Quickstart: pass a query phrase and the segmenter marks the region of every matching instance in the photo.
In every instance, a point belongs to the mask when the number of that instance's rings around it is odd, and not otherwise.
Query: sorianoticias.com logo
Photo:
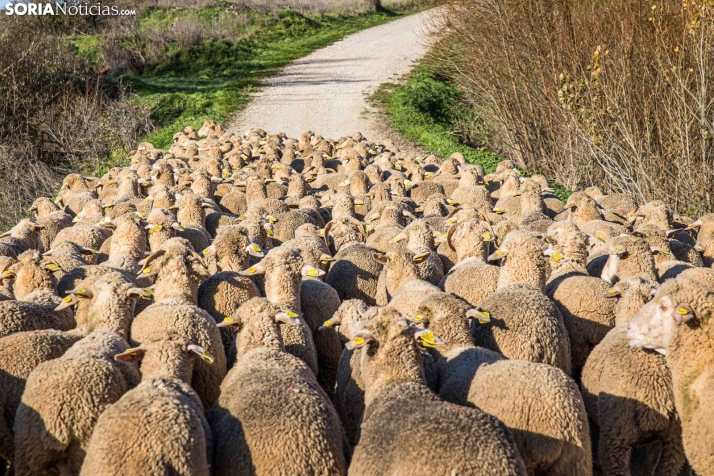
[[[104,5],[100,3],[92,4],[84,2],[59,2],[37,3],[26,1],[5,4],[4,10],[6,15],[46,15],[50,16],[57,15],[82,16],[132,16],[136,15],[135,10],[123,10],[116,6]]]

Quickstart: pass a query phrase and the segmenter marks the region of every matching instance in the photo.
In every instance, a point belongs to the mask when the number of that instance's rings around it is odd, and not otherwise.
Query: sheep
[[[66,331],[75,327],[76,323],[71,310],[57,311],[53,310],[62,302],[60,298],[49,292],[42,291],[28,295],[25,300],[10,300],[0,302],[0,338],[16,332],[50,329]]]
[[[571,355],[569,338],[560,312],[553,302],[538,290],[523,284],[514,284],[500,288],[489,296],[477,307],[478,311],[486,313],[490,316],[490,324],[472,326],[472,336],[475,344],[501,353],[508,358],[548,364],[563,370],[567,375],[571,375]]]
[[[106,273],[95,282],[94,278],[85,281],[55,309],[60,311],[81,301],[89,301],[88,318],[84,327],[64,332],[55,330],[45,330],[14,333],[0,339],[0,406],[5,417],[0,419],[0,457],[12,462],[14,450],[14,443],[12,430],[16,413],[25,387],[26,380],[32,371],[41,363],[62,356],[71,346],[91,332],[96,331],[114,332],[127,339],[133,308],[130,301],[136,298],[140,293],[117,293],[116,287],[128,282],[122,275],[114,272]],[[90,291],[90,285],[93,286],[94,292]]]
[[[608,241],[608,245],[609,255],[601,276],[606,281],[613,284],[619,279],[635,275],[639,275],[645,278],[658,281],[653,256],[649,245],[644,239],[633,236],[618,236]]]
[[[151,252],[155,252],[159,250],[162,245],[169,239],[175,237],[177,231],[182,231],[183,227],[177,222],[175,216],[169,209],[154,207],[146,218],[147,225],[144,227],[148,234],[148,238],[149,248]]]
[[[302,279],[300,287],[301,314],[312,334],[316,352],[318,368],[316,376],[318,382],[332,400],[334,393],[338,364],[342,351],[341,343],[336,333],[322,328],[323,323],[330,319],[338,310],[341,304],[339,296],[335,290],[327,284],[315,278],[316,279]]]
[[[362,224],[354,218],[343,218],[331,221],[326,224],[324,230],[324,237],[327,244],[330,246],[329,239],[332,235],[332,245],[331,249],[336,253],[343,247],[349,243],[356,242],[366,242],[366,235]]]
[[[560,313],[569,336],[571,353],[571,368],[574,376],[578,376],[590,352],[605,336],[614,325],[614,317],[615,303],[607,294],[610,284],[602,279],[589,276],[583,272],[576,272],[562,275],[548,282],[546,289],[546,295],[554,302]]]
[[[220,383],[226,372],[226,357],[219,330],[212,316],[197,306],[198,281],[201,277],[208,274],[187,240],[180,238],[172,238],[165,243],[159,251],[146,258],[141,275],[156,275],[156,283],[154,287],[154,302],[136,316],[131,326],[131,336],[130,343],[135,346],[147,341],[156,340],[170,331],[177,332],[204,348],[214,356],[215,362],[211,365],[201,362],[197,363],[193,373],[192,384],[207,413],[217,398],[220,391]]]
[[[486,297],[496,291],[499,275],[499,268],[483,262],[488,255],[490,243],[494,240],[493,232],[474,219],[454,225],[449,231],[446,242],[456,253],[457,264],[447,273],[438,286],[445,291],[463,299],[474,306],[478,306]]]
[[[499,247],[487,260],[492,261],[501,261],[497,286],[498,289],[517,283],[528,285],[535,289],[545,292],[545,285],[550,266],[547,260],[548,253],[543,243],[530,233],[522,230],[516,230],[509,233]]]
[[[439,283],[444,276],[444,271],[441,259],[437,253],[433,250],[435,246],[434,235],[434,229],[424,220],[416,220],[411,223],[398,235],[393,239],[396,241],[407,240],[407,249],[418,255],[428,252],[428,256],[418,262],[419,274],[422,279],[435,285]]]
[[[373,255],[378,251],[362,243],[352,243],[344,247],[334,255],[335,259],[325,277],[325,282],[336,290],[341,300],[360,299],[371,305],[376,304],[376,299],[379,279],[383,266],[374,260]]]
[[[426,259],[430,256],[430,252],[416,253],[409,250],[405,250],[400,252],[377,253],[373,256],[376,261],[384,266],[379,276],[375,300],[377,305],[382,306],[387,305],[399,288],[406,283],[413,280],[421,280],[425,281],[431,273],[426,272],[418,266],[420,262]]]
[[[575,383],[560,370],[544,364],[504,359],[500,354],[474,346],[470,334],[471,321],[487,322],[488,318],[474,310],[470,305],[448,294],[441,293],[428,296],[419,305],[413,320],[446,340],[445,344],[429,350],[437,355],[436,364],[439,385],[438,395],[445,400],[461,405],[474,406],[496,417],[509,427],[528,471],[532,474],[546,473],[556,475],[591,474],[590,444],[587,417],[580,393]]]
[[[320,270],[304,264],[298,250],[285,247],[279,247],[270,251],[263,260],[240,273],[246,276],[264,275],[264,295],[270,302],[301,322],[301,326],[290,326],[280,331],[287,351],[304,361],[314,373],[318,375],[317,358],[316,351],[311,332],[307,326],[301,314],[300,291],[302,275],[311,276],[319,276],[325,273]]]
[[[37,223],[40,227],[40,240],[43,250],[49,250],[52,243],[57,235],[62,229],[70,227],[73,225],[73,221],[72,216],[62,210],[57,210],[45,216],[37,217]]]
[[[654,259],[658,274],[662,280],[667,270],[675,266],[679,265],[683,267],[682,263],[689,263],[695,267],[704,267],[704,262],[701,255],[694,247],[676,240],[672,240],[668,239],[670,232],[665,231],[654,225],[650,224],[642,224],[633,233],[634,236],[644,238],[649,244],[654,255]]]
[[[13,284],[13,293],[16,299],[30,301],[32,300],[31,295],[37,296],[38,292],[44,292],[54,296],[58,283],[52,271],[58,268],[56,264],[44,262],[37,251],[27,250],[18,257],[18,261],[13,264],[8,268],[8,272],[14,276],[15,280]]]
[[[317,268],[327,271],[330,263],[336,261],[330,254],[330,250],[317,232],[317,227],[311,224],[307,224],[300,227],[296,230],[296,238],[290,240],[284,243],[284,246],[297,249],[300,253],[304,263]]]
[[[602,220],[602,215],[600,212],[594,199],[585,192],[581,191],[571,194],[568,198],[565,207],[568,211],[568,220],[574,223],[581,228],[590,222],[598,220]]]
[[[125,340],[114,333],[97,331],[77,342],[60,357],[40,364],[28,377],[21,403],[17,411],[14,424],[16,465],[16,476],[51,474],[48,470],[54,467],[61,473],[78,474],[97,419],[106,408],[118,400],[124,393],[139,384],[140,376],[136,364],[113,360],[114,355],[126,351],[128,346]]]
[[[289,467],[291,474],[346,474],[346,451],[339,419],[327,396],[318,385],[313,374],[305,363],[285,350],[278,327],[278,322],[296,326],[303,325],[297,320],[289,317],[266,299],[255,298],[242,306],[232,317],[231,325],[241,326],[237,339],[237,364],[224,379],[220,399],[209,415],[209,422],[216,442],[213,465],[214,475],[219,476],[240,473],[271,474],[284,472]]]
[[[714,266],[714,214],[708,214],[701,217],[689,226],[692,228],[699,228],[695,247],[702,255],[705,266],[710,267]]]
[[[414,331],[395,310],[377,310],[368,329],[360,332],[348,345],[354,349],[359,349],[361,374],[365,384],[365,410],[361,425],[359,442],[354,449],[349,475],[415,474],[472,474],[526,475],[526,470],[512,435],[502,422],[476,408],[462,407],[441,400],[425,386],[424,372],[415,337],[427,343],[429,338],[424,331]],[[422,451],[421,441],[430,441],[430,451]],[[441,428],[449,428],[445,433]]]
[[[72,227],[62,229],[56,236],[51,245],[52,250],[62,243],[68,241],[89,249],[99,250],[104,242],[112,235],[112,226],[111,222],[102,222],[96,225],[76,225]]]
[[[202,281],[198,289],[197,303],[199,307],[209,313],[218,324],[224,317],[232,315],[242,304],[259,295],[258,289],[252,281],[236,272],[230,271],[223,271],[214,274]],[[231,368],[235,361],[236,350],[235,345],[235,333],[229,328],[221,328],[220,333],[227,361],[227,368]]]
[[[697,474],[712,474],[714,470],[710,440],[707,435],[714,434],[711,401],[707,396],[711,393],[712,384],[708,374],[712,359],[710,349],[714,341],[710,327],[709,319],[714,309],[714,292],[711,288],[685,277],[679,277],[663,283],[652,300],[638,311],[629,322],[625,335],[631,347],[652,349],[665,355],[666,364],[671,374],[675,409],[681,421],[684,451],[688,462]]]
[[[14,227],[10,231],[0,234],[0,256],[6,256],[16,258],[25,251],[30,250],[35,250],[42,251],[40,237],[41,225],[28,219],[23,219]]]
[[[146,234],[140,217],[132,213],[120,216],[112,222],[116,228],[112,236],[107,260],[104,265],[112,268],[124,270],[131,273],[136,273],[143,267],[138,263],[145,258],[146,252]]]
[[[88,446],[81,474],[88,476],[116,475],[126,472],[151,475],[164,474],[207,476],[211,473],[212,436],[197,393],[190,386],[197,356],[204,362],[212,362],[213,358],[208,352],[185,337],[171,332],[156,340],[147,340],[139,348],[131,348],[113,357],[119,361],[133,362],[141,360],[141,383],[105,410],[98,419]]]
[[[57,265],[59,269],[53,270],[53,274],[59,281],[68,272],[80,267],[89,265],[93,263],[99,251],[83,247],[72,242],[66,241],[47,251],[42,255],[49,263]]]
[[[13,283],[15,276],[9,269],[16,261],[14,258],[0,256],[0,302],[8,300],[14,300],[15,298],[13,291]]]
[[[671,376],[665,364],[665,357],[652,350],[634,348],[629,346],[626,338],[627,322],[642,305],[646,304],[656,283],[637,277],[631,277],[619,282],[612,290],[618,301],[617,319],[618,323],[593,350],[583,370],[582,381],[583,396],[589,416],[600,427],[599,438],[599,464],[605,474],[629,474],[631,448],[647,444],[647,461],[656,461],[658,474],[677,474],[685,461],[681,439],[681,427],[674,408]]]

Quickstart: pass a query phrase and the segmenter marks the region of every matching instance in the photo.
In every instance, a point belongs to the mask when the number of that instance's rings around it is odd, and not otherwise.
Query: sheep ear
[[[213,256],[216,254],[216,250],[215,245],[210,245],[209,247],[203,250],[202,250],[201,254],[204,256]]]
[[[499,248],[492,254],[488,257],[488,261],[497,261],[502,259],[506,257],[508,253],[504,250]]]
[[[284,311],[286,312],[281,312],[275,315],[275,322],[279,324],[294,325],[300,325],[300,321],[297,314],[291,311]]]
[[[80,253],[83,255],[98,255],[99,253],[99,251],[89,248],[84,247],[80,247]]]
[[[0,234],[0,238],[7,237],[11,235],[11,231],[10,231]]]
[[[262,258],[266,255],[260,246],[254,243],[250,243],[245,249],[246,252],[251,256]],[[214,252],[216,251],[212,244],[213,249],[214,248]]]
[[[397,242],[401,241],[407,238],[404,232],[398,234],[390,241]]]
[[[218,329],[219,328],[234,327],[238,327],[240,326],[240,322],[236,319],[230,316],[226,316],[221,322],[217,324]]]
[[[419,341],[424,347],[434,348],[438,345],[442,345],[446,343],[444,339],[427,329],[419,329],[414,332],[414,336],[415,340]]]
[[[310,265],[304,265],[302,268],[301,272],[302,276],[311,277],[318,277],[322,276],[326,274],[323,270],[314,267]]]
[[[412,261],[418,263],[423,261],[428,258],[431,254],[430,252],[424,252],[422,253],[416,254],[412,259]]]
[[[354,350],[363,347],[367,345],[371,342],[375,341],[374,337],[370,331],[363,330],[356,333],[354,337],[348,342],[347,342],[345,346],[347,350]]]
[[[387,254],[379,253],[373,253],[372,256],[375,261],[383,265],[387,264],[390,258]]]
[[[479,308],[471,308],[466,313],[466,317],[469,319],[477,319],[480,324],[485,324],[491,321],[491,317],[490,313]]]
[[[126,297],[130,299],[136,299],[140,298],[149,300],[152,296],[152,294],[143,289],[139,288],[131,288],[127,290]]]
[[[214,363],[214,358],[208,351],[197,345],[193,344],[187,345],[187,350],[196,354],[205,362],[212,364]]]
[[[601,242],[601,240],[600,240],[594,236],[588,234],[587,237],[587,242],[588,246],[592,247]]]
[[[239,274],[246,276],[250,276],[254,275],[265,274],[266,270],[265,269],[265,265],[261,262],[260,262],[244,270],[239,272]]]
[[[677,322],[682,323],[688,322],[690,320],[695,317],[693,313],[689,307],[685,306],[678,306],[673,309],[672,314],[673,319]]]
[[[68,295],[62,299],[62,303],[57,306],[54,310],[55,311],[60,311],[68,308],[78,303],[79,299],[79,297],[75,295]]]
[[[324,321],[323,325],[318,328],[321,329],[325,329],[335,327],[337,327],[341,325],[341,318],[339,317],[332,317],[331,319]]]
[[[335,260],[335,258],[327,254],[323,254],[320,256],[320,260],[321,264],[327,264],[330,262],[334,262]]]
[[[145,349],[140,347],[130,348],[122,353],[115,355],[114,359],[118,361],[132,362],[136,362],[142,360],[145,354]]]
[[[656,246],[650,246],[650,248],[651,252],[655,255],[659,255],[661,252],[661,248]]]
[[[182,232],[186,229],[177,222],[173,222],[171,226],[174,230]]]
[[[683,230],[677,229],[670,229],[672,230],[667,230],[666,233],[667,238],[672,238],[674,235]]]

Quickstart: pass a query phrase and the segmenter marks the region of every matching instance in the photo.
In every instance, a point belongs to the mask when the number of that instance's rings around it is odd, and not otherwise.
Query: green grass
[[[409,73],[400,84],[387,83],[382,85],[372,97],[372,101],[381,107],[389,118],[393,129],[426,151],[441,157],[448,157],[457,152],[461,152],[469,163],[482,166],[487,173],[494,172],[498,163],[503,159],[496,154],[479,145],[487,139],[485,128],[474,112],[466,105],[458,88],[446,78],[436,74],[422,63]],[[555,195],[565,201],[572,192],[557,183],[551,182]],[[539,173],[520,170],[523,176],[527,176]]]
[[[206,119],[225,121],[246,105],[250,93],[256,91],[259,82],[268,75],[273,74],[288,63],[360,30],[385,23],[401,16],[390,12],[348,16],[336,14],[303,15],[295,11],[285,10],[272,23],[264,17],[249,18],[247,27],[252,28],[245,38],[234,41],[224,39],[206,40],[188,49],[172,48],[166,61],[146,68],[142,75],[127,75],[121,78],[138,97],[139,102],[150,107],[152,123],[157,127],[145,140],[161,148],[170,147],[173,134],[189,125],[199,128]],[[148,20],[142,19],[141,26],[170,21],[176,14],[154,11]]]

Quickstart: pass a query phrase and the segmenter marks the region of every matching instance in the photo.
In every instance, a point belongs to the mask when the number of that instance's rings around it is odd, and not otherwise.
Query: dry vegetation
[[[493,148],[530,170],[538,170],[573,188],[596,183],[608,190],[630,192],[642,200],[663,199],[675,209],[692,214],[714,209],[712,140],[714,132],[712,124],[713,103],[714,3],[710,0],[687,1],[555,0],[469,0],[445,2],[445,13],[433,27],[447,33],[436,50],[441,68],[448,71],[471,105],[492,131]]]

